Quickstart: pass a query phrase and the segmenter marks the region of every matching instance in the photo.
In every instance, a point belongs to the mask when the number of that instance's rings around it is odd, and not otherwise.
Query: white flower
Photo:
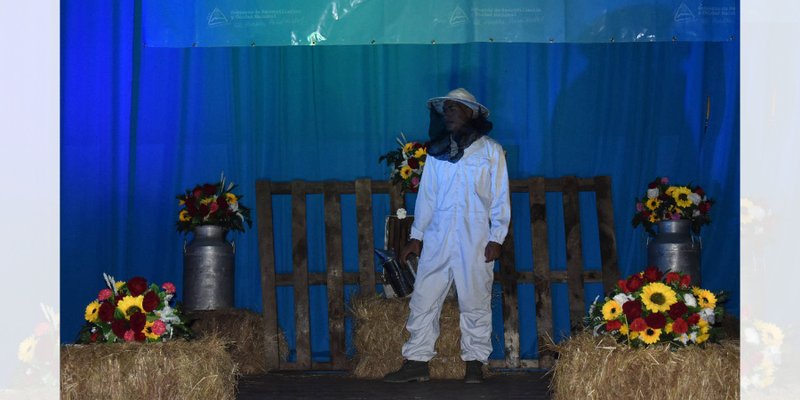
[[[744,333],[744,339],[746,343],[755,344],[759,344],[760,342],[760,337],[758,333],[754,328],[750,327],[749,327],[744,330],[743,335]]]
[[[715,317],[713,309],[709,308],[703,308],[699,313],[700,318],[706,321],[710,324],[714,324],[715,320]]]
[[[696,307],[697,305],[696,299],[692,294],[688,293],[687,293],[683,295],[684,301],[684,302],[687,306],[692,307]]]
[[[702,199],[700,195],[696,193],[692,192],[687,197],[691,200],[693,204],[698,205],[699,205]]]
[[[692,211],[692,217],[698,217],[700,215],[700,211],[696,209]]]
[[[396,213],[397,217],[397,218],[401,220],[406,218],[407,214],[407,211],[403,208],[399,208]]]
[[[684,345],[686,345],[689,340],[689,336],[685,333],[683,334],[675,339],[675,340],[679,341]]]
[[[658,188],[647,189],[647,197],[650,198],[654,198],[658,197],[660,193]]]
[[[628,301],[633,299],[628,295],[624,293],[620,293],[613,297],[613,300],[617,302],[621,308],[624,304]]]

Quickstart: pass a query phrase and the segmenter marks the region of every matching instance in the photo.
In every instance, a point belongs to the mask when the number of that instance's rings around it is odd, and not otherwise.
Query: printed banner
[[[677,41],[725,41],[737,39],[739,27],[739,0],[608,0],[604,1],[552,0],[453,0],[449,1],[409,0],[395,1],[373,0],[180,0],[165,1],[143,0],[143,29],[145,45],[153,47],[281,46],[292,45],[443,44],[478,42],[579,43]]]

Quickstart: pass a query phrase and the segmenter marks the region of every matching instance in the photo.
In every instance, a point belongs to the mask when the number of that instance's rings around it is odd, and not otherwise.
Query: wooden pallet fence
[[[350,367],[346,355],[344,322],[345,316],[344,285],[358,285],[361,293],[376,293],[375,263],[373,254],[375,229],[383,230],[384,221],[373,221],[372,194],[389,194],[392,211],[404,205],[403,198],[395,186],[386,181],[359,180],[349,182],[273,182],[259,179],[256,184],[258,228],[263,307],[266,323],[266,357],[268,370],[344,370]],[[606,291],[611,289],[619,278],[610,177],[577,178],[570,176],[559,178],[534,177],[509,182],[512,193],[528,193],[534,267],[531,273],[516,271],[513,230],[509,230],[500,259],[500,271],[495,274],[495,282],[502,286],[505,360],[491,360],[491,366],[506,368],[550,368],[553,364],[553,355],[544,346],[553,338],[553,315],[551,289],[553,283],[568,284],[570,324],[574,328],[580,325],[585,307],[584,286],[586,282],[602,282]],[[292,203],[292,255],[293,269],[291,273],[277,274],[275,268],[272,195],[290,195]],[[331,362],[315,362],[311,359],[309,285],[326,285],[328,298],[328,320]],[[308,244],[306,220],[306,195],[323,194],[327,271],[323,273],[308,273]],[[567,260],[567,271],[552,271],[548,246],[545,192],[562,192]],[[601,271],[584,271],[582,251],[579,192],[595,192],[601,263]],[[520,359],[518,284],[533,284],[535,293],[537,332],[539,348],[539,359]],[[279,358],[276,290],[278,286],[293,286],[295,303],[296,359],[293,363]],[[359,273],[344,272],[342,249],[341,195],[355,194]]]

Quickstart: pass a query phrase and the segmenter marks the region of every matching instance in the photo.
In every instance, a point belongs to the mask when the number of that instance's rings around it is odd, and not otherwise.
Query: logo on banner
[[[216,8],[208,15],[208,26],[214,26],[223,24],[227,24],[229,22],[227,18],[222,11]]]
[[[458,6],[456,6],[451,15],[449,21],[450,25],[453,26],[464,24],[469,19],[464,11]]]
[[[678,7],[675,12],[674,17],[675,22],[681,22],[695,19],[695,15],[694,15],[686,4],[682,2]]]

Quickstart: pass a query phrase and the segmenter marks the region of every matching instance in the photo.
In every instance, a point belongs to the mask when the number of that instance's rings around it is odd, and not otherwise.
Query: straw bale
[[[213,336],[193,341],[177,340],[155,343],[119,343],[61,346],[61,398],[66,399],[146,400],[157,399],[235,399],[238,374],[235,364],[226,350],[224,341]]]
[[[355,327],[354,342],[356,353],[356,361],[353,373],[356,377],[373,379],[381,378],[386,374],[396,370],[402,365],[403,359],[401,352],[402,344],[410,337],[404,326],[409,314],[409,298],[394,298],[388,299],[377,296],[360,296],[352,299],[349,312],[353,315]],[[440,322],[440,335],[435,346],[437,354],[429,363],[431,378],[436,379],[460,379],[464,377],[465,365],[460,356],[460,334],[458,305],[456,299],[447,299],[443,306]]]
[[[614,339],[607,336],[594,337],[589,333],[580,333],[560,344],[551,346],[558,352],[558,358],[552,371],[551,389],[555,400],[574,399],[591,399],[595,400],[614,399],[656,399],[660,400],[713,399],[739,399],[739,342],[731,340],[716,344],[708,344],[704,347],[694,346],[678,349],[661,346],[634,349],[617,343]]]
[[[195,335],[199,338],[210,336],[215,336],[227,342],[229,351],[241,374],[246,375],[266,373],[265,324],[263,315],[246,309],[225,309],[223,310],[193,311],[187,314],[191,322],[190,326]],[[289,353],[288,344],[282,332],[278,334],[279,353],[282,360],[286,360]]]

